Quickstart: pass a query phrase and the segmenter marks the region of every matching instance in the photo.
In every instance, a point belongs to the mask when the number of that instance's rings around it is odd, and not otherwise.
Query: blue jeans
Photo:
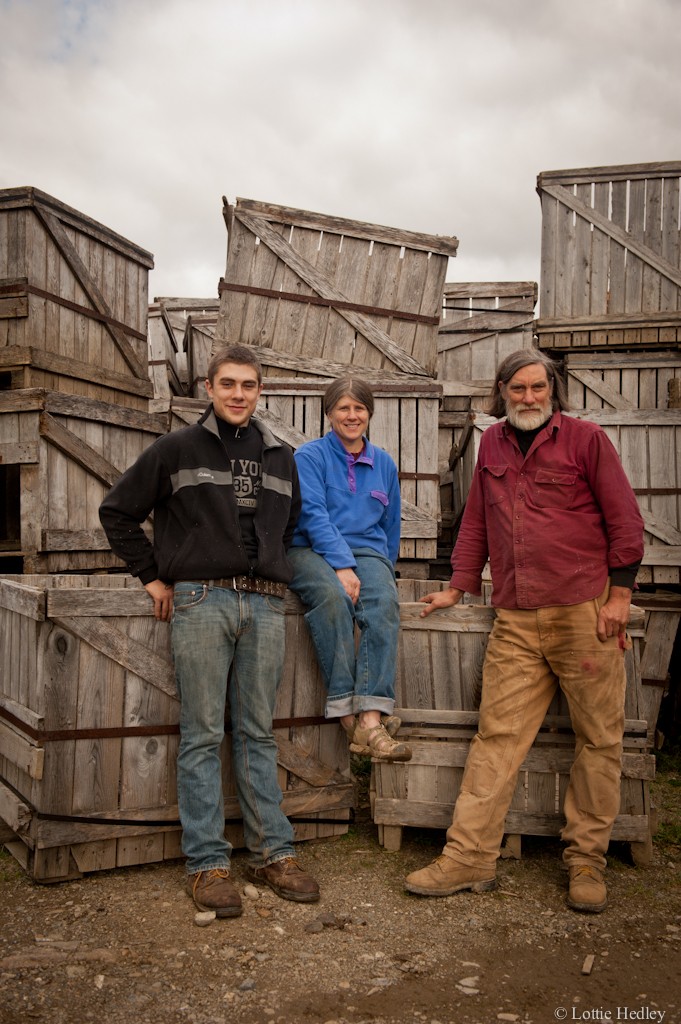
[[[229,866],[232,846],[226,839],[220,753],[224,730],[226,700],[228,695],[231,715],[233,771],[242,814],[245,842],[257,863],[266,864],[293,855],[293,828],[281,809],[282,794],[277,777],[277,748],[272,729],[274,705],[283,663],[285,630],[284,599],[211,587],[199,583],[183,582],[175,584],[172,626],[172,652],[181,707],[177,779],[179,813],[183,828],[182,845],[189,873]]]
[[[305,616],[327,689],[326,718],[336,718],[372,709],[390,714],[394,707],[395,679],[399,622],[399,606],[393,566],[387,559],[369,549],[353,550],[356,563],[354,570],[361,583],[360,596],[354,606],[341,585],[335,571],[326,560],[309,548],[293,547],[286,554],[295,572],[290,587],[297,593],[308,610]],[[355,625],[360,629],[357,651],[355,641]]]

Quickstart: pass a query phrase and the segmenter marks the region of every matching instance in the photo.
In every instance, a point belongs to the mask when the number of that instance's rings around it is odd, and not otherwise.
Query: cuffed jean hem
[[[204,871],[221,870],[230,870],[230,862],[225,863],[216,863],[195,869],[187,869],[186,873],[188,877],[192,877]]]
[[[395,701],[389,698],[368,697],[360,695],[355,697],[353,704],[353,709],[354,713],[360,713],[374,710],[378,711],[382,714],[392,714],[395,705]]]
[[[265,866],[269,866],[285,859],[291,858],[295,857],[295,853],[293,849],[289,852],[285,852],[269,859],[265,862]]]
[[[392,714],[395,704],[394,700],[387,698],[371,697],[353,695],[339,699],[327,700],[324,713],[326,719],[332,719],[344,717],[354,714],[375,710],[388,715]]]

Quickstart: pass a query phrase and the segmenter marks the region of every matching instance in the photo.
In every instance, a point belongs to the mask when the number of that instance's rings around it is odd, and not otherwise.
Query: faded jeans
[[[325,559],[308,547],[293,547],[286,553],[295,573],[289,587],[296,592],[307,609],[305,619],[310,632],[327,689],[325,717],[336,718],[369,710],[390,714],[394,707],[395,680],[399,623],[399,606],[393,566],[387,559],[369,549],[353,550],[356,565],[353,569],[361,582],[360,595],[355,606],[346,594],[334,570]],[[355,640],[355,624],[360,632],[357,648]]]
[[[232,765],[242,815],[245,841],[256,863],[265,864],[293,855],[293,828],[280,807],[282,795],[277,776],[277,748],[272,729],[273,710],[283,663],[285,630],[284,599],[185,582],[175,584],[172,636],[173,659],[181,705],[177,781],[179,813],[183,828],[182,843],[189,874],[214,868],[229,867],[232,845],[226,840],[220,750],[224,735],[225,707],[228,696],[231,715]]]
[[[528,610],[497,609],[483,670],[483,684],[478,731],[471,744],[444,853],[463,865],[494,868],[503,837],[504,821],[514,793],[518,773],[542,723],[558,685],[565,694],[576,739],[575,756],[564,801],[563,858],[568,865],[589,864],[604,869],[611,830],[619,809],[626,676],[623,653],[615,636],[602,643],[596,636],[597,615],[608,594],[608,588],[599,598],[577,605]]]

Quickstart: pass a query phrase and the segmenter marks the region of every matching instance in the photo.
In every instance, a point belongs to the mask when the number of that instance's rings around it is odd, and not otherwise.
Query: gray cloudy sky
[[[149,295],[215,296],[227,255],[221,198],[247,197],[417,231],[458,236],[460,253],[450,265],[449,281],[538,280],[541,218],[535,178],[543,170],[681,159],[681,0],[357,0],[0,0],[0,187],[35,185],[155,254]]]

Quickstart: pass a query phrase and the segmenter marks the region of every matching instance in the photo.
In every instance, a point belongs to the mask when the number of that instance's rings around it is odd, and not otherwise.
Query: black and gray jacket
[[[290,544],[300,509],[300,490],[292,449],[278,440],[264,424],[253,417],[250,421],[263,435],[262,478],[254,520],[258,544],[257,564],[251,565],[241,537],[231,466],[211,406],[196,424],[168,434],[156,440],[116,482],[102,504],[98,513],[113,552],[125,562],[131,572],[145,584],[158,578],[166,582],[250,574],[288,584],[292,572],[285,553]],[[154,511],[154,541],[152,546],[140,524]]]

